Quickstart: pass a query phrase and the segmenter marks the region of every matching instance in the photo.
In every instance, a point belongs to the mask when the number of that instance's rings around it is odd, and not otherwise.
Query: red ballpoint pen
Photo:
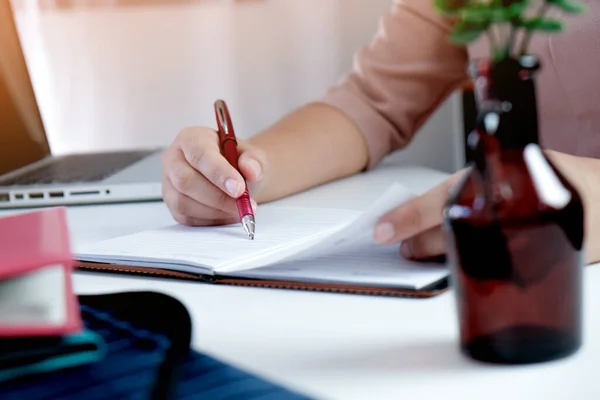
[[[216,116],[221,153],[234,168],[239,172],[238,161],[239,155],[237,149],[237,142],[230,115],[226,103],[222,100],[217,100],[214,105]],[[255,233],[255,218],[251,203],[250,196],[246,183],[244,182],[246,186],[244,193],[239,197],[236,200],[240,221],[250,239],[254,239]]]

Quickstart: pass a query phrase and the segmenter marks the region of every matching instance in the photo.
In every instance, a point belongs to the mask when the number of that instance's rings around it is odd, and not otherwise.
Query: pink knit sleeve
[[[438,14],[432,5],[434,0],[395,0],[390,11],[383,16],[378,33],[370,44],[356,52],[352,71],[336,85],[330,88],[320,101],[339,108],[356,124],[366,139],[370,156],[368,168],[375,166],[389,153],[407,145],[420,127],[434,111],[466,78],[467,50],[450,42],[448,36],[453,22]]]

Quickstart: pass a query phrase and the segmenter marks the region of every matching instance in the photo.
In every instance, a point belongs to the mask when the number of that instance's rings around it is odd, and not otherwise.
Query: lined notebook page
[[[256,215],[256,233],[255,240],[249,240],[240,224],[211,227],[189,227],[176,224],[161,229],[151,230],[103,241],[85,246],[76,254],[76,258],[82,261],[121,263],[127,265],[151,265],[183,271],[198,272],[199,267],[205,273],[225,265],[250,265],[276,262],[310,243],[319,242],[321,237],[343,227],[358,216],[358,212],[351,210],[277,207],[266,206],[258,208]]]
[[[446,265],[407,261],[399,255],[399,245],[381,246],[374,243],[372,239],[373,228],[380,217],[386,212],[411,199],[413,195],[402,186],[395,184],[390,187],[375,203],[351,223],[289,257],[284,262],[251,270],[241,271],[229,271],[228,275],[251,278],[278,279],[298,281],[360,284],[388,287],[403,287],[417,290],[445,278],[449,274]]]
[[[359,284],[386,287],[399,287],[418,290],[442,279],[448,275],[447,266],[438,264],[407,261],[400,256],[398,245],[382,247],[372,243],[363,242],[363,244],[339,254],[308,259],[289,261],[275,265],[250,270],[227,273],[228,275],[249,278],[290,280],[296,282],[318,282]]]
[[[348,224],[342,229],[337,230],[309,248],[304,249],[288,258],[287,261],[296,260],[310,260],[318,257],[330,255],[343,255],[350,251],[352,251],[358,247],[371,246],[373,241],[372,236],[375,225],[381,216],[411,199],[415,196],[403,186],[398,184],[393,184],[364,212],[352,222]]]

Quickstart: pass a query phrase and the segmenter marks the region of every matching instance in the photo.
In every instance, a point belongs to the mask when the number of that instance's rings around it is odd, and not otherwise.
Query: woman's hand
[[[164,151],[162,159],[162,188],[163,198],[175,220],[183,225],[218,225],[238,222],[237,207],[235,201],[245,190],[244,179],[220,153],[217,133],[210,128],[200,127],[190,127],[181,130],[171,145]],[[248,184],[251,197],[255,196],[264,181],[267,165],[266,154],[261,150],[238,138],[238,150],[240,154],[238,161],[239,167]],[[257,203],[252,200],[254,209]]]
[[[442,219],[442,211],[450,190],[457,181],[462,177],[466,170],[459,170],[445,181],[426,192],[381,217],[374,230],[374,240],[378,243],[384,245],[402,242],[400,249],[402,256],[408,259],[420,260],[444,255],[446,251],[446,245],[441,227]]]
[[[425,193],[388,213],[381,218],[374,231],[374,240],[381,244],[389,244],[401,242],[400,252],[405,258],[417,260],[440,256],[446,254],[446,244],[441,226],[442,220],[442,211],[450,189],[463,175],[467,170],[461,170],[453,175],[447,180]],[[585,229],[586,263],[592,263],[600,261],[600,160],[591,158],[578,157],[547,150],[545,154],[551,160],[580,193],[584,204],[585,220]]]

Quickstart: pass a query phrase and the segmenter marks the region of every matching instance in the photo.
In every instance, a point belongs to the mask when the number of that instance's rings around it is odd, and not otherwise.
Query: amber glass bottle
[[[484,60],[475,62],[471,71],[475,85],[478,113],[476,128],[468,138],[473,164],[463,181],[454,188],[444,210],[444,225],[448,240],[453,282],[459,319],[461,349],[466,355],[481,361],[512,364],[542,362],[565,357],[577,351],[581,345],[582,323],[582,248],[584,236],[584,213],[582,201],[577,191],[545,156],[538,142],[538,129],[535,76],[540,66],[536,57],[528,56],[517,59],[509,59],[495,63]]]

